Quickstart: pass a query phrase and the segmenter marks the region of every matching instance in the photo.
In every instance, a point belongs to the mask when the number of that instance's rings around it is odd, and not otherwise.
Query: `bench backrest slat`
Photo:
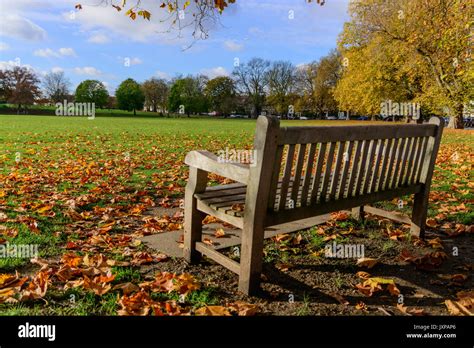
[[[316,205],[321,205],[330,202],[393,190],[422,184],[426,178],[437,131],[437,125],[431,123],[422,125],[381,125],[334,127],[296,127],[280,128],[274,141],[276,146],[274,156],[267,160],[272,162],[273,169],[268,182],[262,184],[267,185],[269,193],[267,204],[270,210],[281,211]]]
[[[380,125],[358,126],[339,126],[293,127],[284,127],[280,129],[280,135],[278,139],[278,144],[283,145],[287,144],[320,143],[335,141],[343,141],[366,140],[415,137],[434,136],[437,128],[437,126],[433,124],[418,125],[414,124],[407,124],[405,125]]]
[[[349,178],[351,165],[351,159],[353,155],[354,143],[356,142],[351,141],[347,143],[346,151],[343,154],[343,165],[340,183],[339,184],[337,193],[335,198],[338,199],[343,198],[345,194],[345,191],[347,187],[347,182]]]

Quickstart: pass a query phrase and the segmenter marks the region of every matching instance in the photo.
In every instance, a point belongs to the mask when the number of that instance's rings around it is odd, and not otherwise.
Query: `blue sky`
[[[179,39],[176,32],[164,33],[168,24],[161,23],[160,18],[165,12],[158,8],[159,0],[142,0],[145,7],[151,10],[152,16],[150,23],[142,20],[131,21],[124,14],[109,7],[95,6],[101,0],[0,0],[0,11],[4,19],[0,24],[0,68],[7,68],[16,63],[31,67],[41,75],[51,71],[64,71],[72,83],[73,88],[84,79],[97,79],[104,82],[112,93],[121,81],[129,77],[142,81],[153,76],[168,78],[181,74],[205,73],[211,77],[230,74],[236,59],[243,63],[254,56],[274,60],[289,60],[297,66],[317,59],[336,47],[336,41],[344,23],[348,18],[347,9],[348,0],[328,0],[324,6],[308,4],[303,0],[238,0],[220,15],[220,24],[212,27],[208,40],[195,42],[190,49],[182,49],[193,42],[190,30],[184,30]],[[79,2],[84,5],[82,11],[74,11],[74,5]]]

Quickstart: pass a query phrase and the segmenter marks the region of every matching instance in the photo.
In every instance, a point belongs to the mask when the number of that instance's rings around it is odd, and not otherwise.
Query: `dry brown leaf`
[[[122,290],[122,291],[124,295],[128,295],[135,292],[139,291],[140,289],[138,286],[130,282],[126,282],[126,283],[117,284],[111,289],[114,290]]]
[[[251,316],[255,315],[258,311],[258,306],[253,304],[246,303],[241,301],[237,301],[237,302],[230,304],[229,307],[230,310],[237,313],[238,316]]]
[[[225,229],[219,228],[215,230],[214,236],[217,238],[222,238],[222,237],[226,236],[226,234],[224,230]]]
[[[397,304],[397,308],[402,312],[408,315],[417,316],[421,316],[425,314],[424,311],[424,309],[416,308],[411,308],[407,307],[402,304]]]
[[[47,271],[39,271],[31,281],[28,285],[26,289],[21,292],[20,301],[33,300],[43,298],[46,294],[48,286],[50,273]]]
[[[361,267],[366,267],[369,269],[370,269],[376,265],[377,263],[378,265],[379,260],[374,258],[359,258],[356,264]]]
[[[231,316],[230,312],[229,312],[228,308],[221,306],[204,306],[206,307],[202,307],[195,311],[195,314],[201,316]]]
[[[207,238],[205,238],[201,241],[206,244],[212,246],[214,243],[211,239]]]
[[[358,278],[367,279],[371,277],[372,276],[368,273],[363,271],[360,271],[356,273],[356,276],[360,277]]]
[[[118,311],[118,315],[125,316],[146,316],[150,312],[151,306],[153,303],[148,294],[143,291],[140,291],[135,294],[130,296],[124,295],[119,299],[118,304],[122,307]]]
[[[114,279],[114,276],[111,277],[111,279],[106,277],[104,278],[101,276],[95,277],[92,279],[84,275],[82,284],[85,289],[90,290],[96,294],[97,295],[101,296],[108,292],[111,288],[111,284],[107,284]]]
[[[350,215],[347,213],[343,211],[338,211],[340,212],[331,213],[331,219],[335,221],[341,221],[349,219]]]

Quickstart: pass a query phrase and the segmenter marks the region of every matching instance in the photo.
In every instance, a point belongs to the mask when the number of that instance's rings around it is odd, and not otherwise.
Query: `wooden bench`
[[[239,290],[247,294],[255,292],[259,287],[263,254],[264,228],[345,209],[352,209],[352,216],[360,219],[365,212],[411,224],[411,233],[423,237],[427,214],[429,190],[444,123],[441,118],[433,117],[428,124],[295,127],[280,128],[278,119],[261,115],[257,121],[255,140],[256,161],[253,165],[234,163],[223,163],[213,154],[207,151],[193,151],[186,154],[185,163],[191,166],[185,196],[184,258],[190,263],[198,262],[202,253],[239,275]],[[202,241],[202,221],[207,213],[242,229],[240,263],[230,259]],[[415,194],[411,219],[401,214],[395,214],[366,205],[408,195]],[[213,173],[235,180],[234,184],[207,187],[207,173]]]

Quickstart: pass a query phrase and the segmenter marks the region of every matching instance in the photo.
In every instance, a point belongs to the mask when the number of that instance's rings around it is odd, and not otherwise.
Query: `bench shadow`
[[[307,298],[312,303],[339,304],[339,302],[333,297],[324,292],[301,281],[269,264],[264,264],[264,274],[267,278],[266,283],[275,285],[286,290],[287,292],[279,293],[276,297],[271,295],[267,292],[261,289],[261,293],[269,302],[288,301],[289,294],[293,294],[295,299]],[[413,286],[403,286],[397,285],[402,294],[407,294],[404,298],[404,305],[421,307],[426,306],[437,306],[445,298],[432,286],[427,284],[420,279],[417,280],[416,273],[409,277],[400,276],[400,267],[395,265],[379,264],[377,270],[377,277],[396,277],[404,280]],[[361,301],[369,305],[377,305],[381,306],[389,304],[393,306],[397,304],[397,298],[385,292],[379,294],[375,294],[371,297],[367,297],[360,293],[360,296],[348,295],[343,296],[352,306]],[[304,270],[317,271],[327,273],[329,279],[335,271],[341,273],[354,274],[354,266],[349,266],[345,267],[340,265],[295,265],[291,270]],[[415,291],[417,287],[426,289],[436,296],[419,298],[415,298],[409,295]]]

